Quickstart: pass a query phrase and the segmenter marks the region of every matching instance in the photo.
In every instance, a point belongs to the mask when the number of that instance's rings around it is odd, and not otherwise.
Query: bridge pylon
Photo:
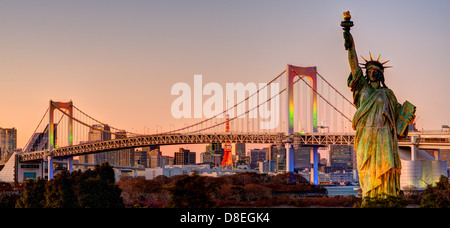
[[[54,111],[56,109],[60,111],[64,111],[64,110],[68,111],[69,118],[68,123],[68,145],[71,146],[73,145],[73,105],[72,101],[66,102],[56,102],[50,99],[49,118],[48,144],[48,153],[46,157],[48,164],[48,180],[51,180],[53,177],[53,166],[52,151],[56,148],[58,148],[58,142],[57,135],[55,129]],[[73,171],[73,157],[67,158],[67,163],[69,171]]]
[[[294,113],[294,81],[295,77],[304,77],[308,78],[311,82],[312,86],[311,93],[312,100],[311,105],[311,111],[313,132],[317,132],[317,106],[318,102],[317,97],[317,93],[314,91],[317,91],[317,67],[301,67],[290,65],[288,63],[286,73],[287,71],[287,93],[288,97],[287,102],[287,119],[288,117],[287,126],[287,135],[291,135],[294,134],[294,117],[297,116],[299,121],[298,122],[298,129],[301,130],[300,113]],[[311,150],[311,157],[313,161],[313,167],[311,171],[311,182],[317,185],[318,183],[318,146],[314,146],[313,150]],[[286,143],[286,172],[294,172],[294,145],[291,143]]]

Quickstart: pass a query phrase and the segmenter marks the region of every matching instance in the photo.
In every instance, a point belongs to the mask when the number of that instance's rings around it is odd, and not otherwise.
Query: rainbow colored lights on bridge
[[[294,133],[294,115],[297,113],[294,113],[294,88],[293,90],[294,82],[294,78],[298,76],[303,80],[303,78],[308,78],[311,82],[311,86],[312,107],[311,109],[313,132],[317,132],[317,115],[318,111],[317,109],[318,105],[317,96],[317,84],[316,67],[300,67],[289,65],[287,65],[287,75],[288,101],[288,109],[289,107],[288,114],[289,112],[288,121],[289,119],[288,128],[288,133]],[[300,131],[303,129],[299,128],[298,130]],[[297,116],[301,115],[298,112]]]

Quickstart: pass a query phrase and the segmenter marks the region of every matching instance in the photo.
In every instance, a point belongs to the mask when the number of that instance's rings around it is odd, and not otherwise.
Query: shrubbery
[[[450,208],[450,187],[449,180],[446,176],[441,176],[440,181],[436,183],[434,187],[430,185],[427,188],[423,194],[423,197],[420,203],[420,207],[423,208]]]

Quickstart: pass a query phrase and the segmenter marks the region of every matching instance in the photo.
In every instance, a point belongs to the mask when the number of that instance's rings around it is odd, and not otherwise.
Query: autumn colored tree
[[[215,203],[211,199],[211,195],[213,190],[212,186],[205,183],[204,178],[196,174],[188,176],[186,175],[178,178],[173,186],[169,190],[171,197],[167,207],[174,208],[208,208],[213,207]]]

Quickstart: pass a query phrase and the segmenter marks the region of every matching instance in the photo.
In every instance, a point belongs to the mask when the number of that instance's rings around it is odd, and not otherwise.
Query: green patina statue
[[[345,47],[348,52],[348,57],[351,70],[351,73],[348,79],[348,84],[353,94],[353,101],[357,108],[351,125],[356,132],[354,147],[356,151],[357,163],[357,168],[359,175],[359,179],[363,197],[376,197],[390,195],[395,196],[399,194],[400,188],[400,179],[401,167],[399,155],[398,138],[403,138],[407,136],[408,130],[408,125],[412,123],[415,117],[415,107],[407,101],[402,105],[398,103],[393,91],[388,88],[384,81],[384,70],[390,66],[384,66],[388,61],[381,63],[379,57],[375,61],[370,53],[370,60],[363,59],[365,63],[359,64],[354,41],[350,30],[354,23],[350,21],[351,17],[349,12],[344,12],[344,20],[341,24],[344,30]],[[366,69],[366,76],[359,65],[361,65]]]

